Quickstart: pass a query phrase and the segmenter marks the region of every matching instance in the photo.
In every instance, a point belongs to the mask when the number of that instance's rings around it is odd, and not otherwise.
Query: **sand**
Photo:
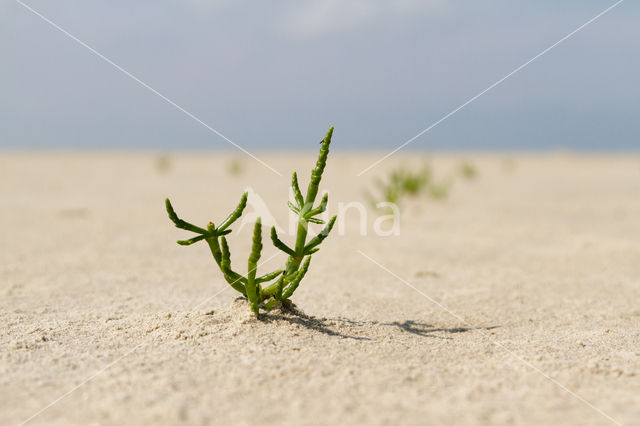
[[[256,321],[234,291],[226,285],[203,244],[183,248],[174,242],[188,234],[172,227],[163,209],[164,197],[170,196],[179,214],[197,223],[220,220],[234,207],[243,189],[249,185],[266,203],[281,227],[287,228],[287,186],[294,167],[306,180],[315,158],[310,154],[258,154],[285,176],[280,177],[242,154],[176,153],[161,161],[150,153],[3,153],[0,157],[0,226],[3,232],[0,262],[0,424],[187,424],[406,424],[640,424],[640,157],[557,153],[542,155],[433,155],[432,161],[441,177],[455,169],[462,158],[471,159],[479,171],[475,180],[457,179],[447,200],[414,199],[403,203],[399,236],[376,236],[372,228],[378,213],[369,208],[365,236],[361,236],[356,209],[348,210],[343,235],[334,232],[314,257],[309,273],[292,299],[302,313],[273,312]],[[330,190],[330,210],[335,214],[339,202],[363,201],[363,191],[396,164],[419,164],[422,155],[400,154],[360,177],[355,174],[377,158],[375,154],[332,154],[322,188]],[[243,271],[250,237],[249,225],[230,237],[234,265]],[[265,272],[285,262],[281,255],[264,264]],[[229,172],[233,158],[239,162],[240,173]],[[277,252],[266,243],[263,260]]]

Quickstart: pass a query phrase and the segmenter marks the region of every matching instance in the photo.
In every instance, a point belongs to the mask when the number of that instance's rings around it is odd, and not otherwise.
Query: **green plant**
[[[388,187],[395,188],[395,191],[400,194],[405,194],[413,196],[418,194],[430,183],[431,177],[431,170],[428,166],[424,166],[419,172],[413,172],[404,168],[400,168],[393,170],[390,176]]]
[[[460,166],[460,173],[462,177],[468,180],[471,180],[476,178],[478,173],[476,168],[472,163],[464,161]]]
[[[402,197],[406,195],[417,196],[429,184],[431,177],[431,171],[428,166],[424,166],[420,171],[415,173],[402,166],[391,171],[386,181],[379,179],[374,182],[377,188],[380,196],[376,197],[365,191],[365,194],[374,208],[380,200],[393,203],[398,203]]]
[[[234,176],[239,176],[243,174],[245,170],[245,166],[244,166],[243,162],[238,159],[234,158],[229,164],[227,169],[229,173],[230,174]]]
[[[452,180],[447,180],[441,183],[431,183],[428,188],[428,194],[434,199],[442,199],[446,198],[449,194],[450,189],[452,185]]]
[[[172,167],[172,158],[167,154],[162,154],[164,155],[159,155],[155,160],[155,167],[158,172],[162,173],[166,173],[170,171]]]
[[[364,194],[375,208],[380,201],[390,202],[396,204],[407,196],[415,197],[421,194],[425,194],[434,199],[443,199],[447,197],[452,183],[451,177],[438,183],[433,177],[432,169],[428,165],[424,165],[420,170],[415,172],[402,166],[392,170],[385,181],[378,179],[375,183],[379,193],[378,197],[373,196],[368,192]]]
[[[332,126],[322,141],[319,155],[304,197],[299,186],[296,172],[293,173],[291,185],[294,193],[295,203],[288,202],[289,207],[298,217],[298,222],[295,243],[292,249],[278,237],[275,227],[271,228],[270,236],[274,246],[288,255],[284,269],[277,270],[257,277],[258,262],[262,249],[262,226],[260,218],[256,220],[253,231],[252,246],[248,261],[248,272],[245,276],[232,269],[230,250],[225,236],[231,232],[230,227],[242,214],[247,202],[247,192],[243,194],[236,209],[216,227],[212,221],[205,228],[198,227],[179,218],[168,199],[166,199],[166,209],[170,218],[176,227],[199,234],[191,239],[176,241],[181,245],[190,245],[203,240],[207,243],[215,261],[229,285],[249,299],[252,311],[258,316],[260,307],[270,310],[279,306],[291,307],[290,298],[298,287],[308,270],[312,255],[319,250],[319,246],[334,226],[336,216],[332,217],[321,232],[307,242],[308,223],[325,224],[318,216],[327,210],[328,194],[324,194],[318,206],[314,207],[320,183],[326,164],[333,131]]]

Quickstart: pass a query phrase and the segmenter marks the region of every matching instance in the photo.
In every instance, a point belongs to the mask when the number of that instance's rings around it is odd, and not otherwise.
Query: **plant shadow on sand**
[[[371,338],[360,336],[347,334],[331,329],[330,326],[337,324],[341,319],[318,318],[313,316],[310,316],[295,308],[282,311],[276,311],[270,312],[261,316],[261,321],[267,323],[283,321],[292,324],[298,324],[310,330],[315,331],[330,336],[363,341],[372,340]]]
[[[308,315],[294,307],[286,310],[277,310],[261,315],[261,322],[270,323],[283,321],[292,324],[297,324],[314,331],[330,336],[363,341],[370,341],[375,339],[360,334],[366,333],[368,328],[387,327],[392,327],[418,336],[442,339],[452,339],[452,337],[441,336],[435,333],[459,334],[477,330],[491,330],[500,326],[474,327],[439,327],[423,322],[412,320],[396,321],[387,323],[376,321],[354,320],[341,317],[331,318],[324,317],[320,318]],[[342,330],[336,330],[331,327],[336,327]],[[354,333],[347,333],[350,329]]]
[[[411,320],[406,320],[401,322],[396,321],[391,323],[384,323],[381,325],[397,327],[404,331],[424,337],[429,337],[451,339],[451,337],[444,337],[432,334],[438,332],[451,333],[463,333],[476,330],[491,330],[499,327],[500,326],[477,327],[464,327],[442,328],[437,328],[432,325]]]

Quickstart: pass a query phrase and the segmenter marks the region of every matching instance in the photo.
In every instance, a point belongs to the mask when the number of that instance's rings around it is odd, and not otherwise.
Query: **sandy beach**
[[[287,197],[291,172],[297,170],[306,186],[315,154],[257,154],[283,177],[242,154],[176,153],[161,158],[151,153],[3,153],[0,157],[0,225],[3,234],[0,262],[0,424],[64,425],[172,424],[262,424],[267,425],[578,424],[583,425],[640,424],[640,157],[631,155],[582,155],[562,152],[536,155],[429,155],[437,176],[449,176],[462,160],[471,160],[479,172],[475,180],[456,179],[446,200],[408,199],[401,204],[400,235],[379,236],[373,224],[382,212],[368,207],[364,237],[360,231],[361,219],[356,208],[346,211],[342,232],[336,229],[313,259],[309,273],[292,299],[301,313],[270,312],[257,322],[237,293],[226,284],[204,243],[182,248],[174,242],[190,235],[173,227],[164,210],[164,197],[170,197],[179,214],[197,224],[219,221],[235,207],[243,190],[249,186],[265,203],[282,229],[288,229]],[[356,174],[380,157],[374,154],[332,153],[320,188],[330,192],[329,213],[337,214],[339,203],[364,202],[364,192],[397,165],[420,166],[423,154],[396,155],[358,178]],[[229,236],[233,261],[244,272],[251,234],[249,225]],[[283,266],[286,257],[280,253],[263,266],[269,270]],[[278,253],[266,238],[263,261]]]

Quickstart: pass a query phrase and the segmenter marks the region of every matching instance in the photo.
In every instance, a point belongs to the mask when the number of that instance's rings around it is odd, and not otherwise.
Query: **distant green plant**
[[[431,198],[440,200],[445,198],[449,195],[450,189],[453,184],[451,180],[447,180],[440,183],[431,183],[428,188],[428,193]]]
[[[233,159],[228,166],[228,171],[231,175],[235,176],[239,176],[243,174],[245,170],[244,164],[238,159]]]
[[[161,173],[166,173],[170,171],[172,167],[172,158],[167,154],[162,154],[164,155],[159,155],[155,160],[155,166],[157,171]]]
[[[403,166],[393,169],[389,174],[386,180],[378,179],[375,184],[379,193],[377,197],[367,193],[366,194],[374,207],[381,201],[397,204],[405,197],[415,197],[424,194],[435,199],[442,199],[446,197],[452,184],[451,178],[441,182],[436,182],[433,177],[432,169],[426,164],[419,170],[415,172]]]
[[[476,178],[478,173],[476,168],[472,163],[464,161],[460,166],[460,173],[462,177],[468,180],[472,180]]]
[[[375,180],[375,185],[379,193],[379,197],[374,196],[367,192],[366,195],[374,207],[380,201],[384,201],[394,203],[398,203],[402,197],[409,195],[414,196],[419,194],[429,183],[431,176],[431,171],[429,167],[425,165],[420,171],[415,173],[404,167],[397,168],[391,171],[386,181],[381,179]]]
[[[388,187],[393,187],[401,195],[407,194],[412,196],[420,193],[424,188],[430,184],[431,178],[431,170],[428,166],[424,166],[420,171],[414,172],[410,171],[405,168],[400,168],[392,171]]]
[[[326,164],[333,131],[332,126],[322,141],[319,155],[315,167],[311,173],[311,177],[305,198],[300,190],[296,172],[293,173],[291,185],[294,193],[295,203],[288,202],[289,207],[298,217],[298,222],[295,245],[292,249],[279,239],[275,227],[271,228],[271,239],[274,246],[289,255],[284,268],[257,277],[258,264],[262,249],[262,226],[260,218],[256,220],[253,231],[251,252],[248,259],[248,271],[246,277],[232,269],[229,247],[225,236],[231,232],[229,228],[242,214],[247,202],[247,192],[243,194],[236,209],[216,227],[212,221],[204,228],[196,226],[179,218],[167,198],[166,209],[170,218],[176,227],[199,234],[188,240],[176,241],[181,245],[190,245],[202,240],[206,241],[215,261],[229,285],[249,299],[252,311],[258,316],[260,307],[269,311],[279,306],[291,307],[290,298],[298,287],[308,270],[312,255],[319,250],[319,246],[334,226],[336,216],[332,217],[321,232],[307,242],[308,223],[324,224],[326,222],[316,217],[326,210],[329,194],[324,194],[318,206],[313,206],[317,197],[319,186]]]

